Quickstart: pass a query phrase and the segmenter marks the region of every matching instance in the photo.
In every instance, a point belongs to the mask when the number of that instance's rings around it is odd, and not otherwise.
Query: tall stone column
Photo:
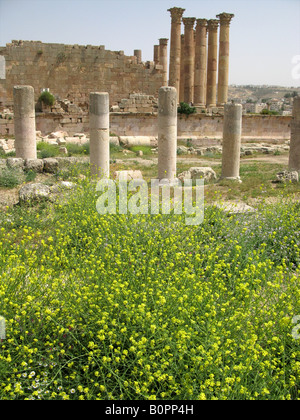
[[[110,157],[109,136],[109,94],[105,92],[92,92],[90,95],[89,116],[90,134],[90,155],[91,173],[101,178],[109,178],[109,161]]]
[[[163,86],[167,86],[168,84],[168,56],[167,51],[168,39],[164,38],[160,38],[162,39],[159,39],[159,63],[163,68]]]
[[[207,19],[197,19],[196,32],[195,58],[195,66],[194,89],[194,104],[199,105],[204,107],[206,102],[206,81],[207,73],[206,69],[207,65]]]
[[[217,78],[217,70],[218,48],[218,30],[219,20],[213,19],[208,20],[208,45],[207,68],[207,86],[206,103],[207,107],[216,106],[216,96],[217,92],[216,88]]]
[[[32,86],[23,86],[14,86],[13,90],[14,106],[14,121],[15,141],[16,157],[24,159],[37,159],[36,136],[35,111],[34,90]]]
[[[174,181],[176,177],[177,142],[177,90],[173,87],[162,87],[159,89],[158,106],[158,176],[159,180],[166,179],[170,181]]]
[[[240,180],[240,155],[241,143],[242,121],[242,104],[232,104],[225,104],[224,109],[223,141],[222,150],[222,173],[221,178],[231,179],[236,180]]]
[[[219,48],[219,58],[218,81],[218,101],[217,99],[218,106],[222,106],[227,103],[228,97],[228,92],[229,70],[229,29],[231,20],[235,14],[223,13],[216,16],[220,19],[220,25]]]
[[[140,64],[142,61],[142,50],[134,50],[134,56],[137,57],[137,64]]]
[[[154,51],[153,60],[155,64],[159,64],[159,45],[154,45]]]
[[[177,98],[179,94],[180,84],[180,70],[181,48],[181,22],[182,16],[185,10],[186,9],[174,7],[167,10],[171,12],[171,28],[170,51],[169,74],[169,85],[176,88],[177,94]]]
[[[181,34],[181,52],[180,71],[180,79],[179,96],[179,102],[184,102],[184,34]]]
[[[184,102],[189,103],[194,102],[194,78],[195,56],[195,50],[194,29],[194,25],[196,18],[192,17],[182,18],[184,26]]]
[[[289,171],[300,171],[300,97],[295,97],[293,101],[293,111],[291,125],[291,136],[290,143],[289,164]]]

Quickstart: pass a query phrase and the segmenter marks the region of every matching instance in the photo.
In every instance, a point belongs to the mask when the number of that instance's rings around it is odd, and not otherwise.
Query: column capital
[[[219,20],[217,19],[210,19],[209,21],[208,19],[207,26],[208,30],[211,31],[217,30],[219,25]]]
[[[215,16],[220,19],[220,25],[222,25],[229,26],[233,17],[234,17],[234,14],[226,13],[224,12]]]
[[[202,18],[200,19],[196,19],[197,26],[202,27],[207,27],[207,21],[208,23],[207,19]]]
[[[164,38],[160,38],[159,41],[159,45],[167,45],[168,44],[168,40],[170,39]]]
[[[193,28],[196,18],[194,17],[187,17],[182,19],[184,26],[188,28]]]
[[[167,10],[171,13],[172,23],[181,23],[181,19],[183,14],[185,10],[186,9],[175,7],[174,7]]]

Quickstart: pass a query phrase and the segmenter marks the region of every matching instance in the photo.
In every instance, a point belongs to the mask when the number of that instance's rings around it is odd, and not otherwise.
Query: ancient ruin
[[[172,182],[176,177],[177,140],[177,93],[175,87],[161,87],[159,91],[158,125],[158,180],[167,179]]]
[[[90,155],[91,171],[95,176],[109,178],[109,156],[110,152],[109,147],[109,93],[100,92],[94,92],[90,94]]]
[[[14,97],[14,115],[15,141],[16,157],[26,159],[36,159],[37,155],[36,148],[36,137],[35,116],[34,93],[34,89],[30,86],[15,86],[13,91]]]
[[[231,180],[240,180],[240,159],[241,143],[242,121],[242,106],[239,104],[226,104],[224,111],[223,143],[222,152],[222,173],[221,177]]]
[[[291,139],[290,143],[289,166],[289,171],[300,171],[300,97],[296,97],[298,98],[294,98],[293,105],[293,115],[291,125]]]

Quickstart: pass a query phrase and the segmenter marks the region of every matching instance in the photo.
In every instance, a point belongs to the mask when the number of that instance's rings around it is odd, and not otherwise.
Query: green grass
[[[299,399],[300,342],[293,337],[293,317],[300,314],[300,233],[299,205],[286,196],[279,205],[261,206],[255,215],[228,216],[214,207],[207,207],[203,224],[196,226],[186,226],[184,215],[99,215],[96,210],[97,193],[87,174],[66,201],[34,208],[15,208],[0,216],[0,315],[6,319],[6,339],[0,343],[0,399],[85,399],[178,400],[201,399],[272,400]]]
[[[9,189],[14,188],[21,184],[23,182],[23,178],[24,178],[22,173],[14,168],[6,168],[1,171],[0,172],[0,187]]]

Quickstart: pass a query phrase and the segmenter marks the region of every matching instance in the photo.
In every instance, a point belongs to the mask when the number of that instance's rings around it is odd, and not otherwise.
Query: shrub
[[[183,114],[188,115],[196,113],[196,108],[191,106],[188,104],[184,102],[180,102],[180,106],[178,108],[178,112],[179,114]]]
[[[39,98],[39,102],[41,102],[46,105],[49,106],[53,106],[55,102],[55,98],[50,92],[44,91],[42,93]]]
[[[21,184],[22,180],[21,178],[21,174],[17,172],[15,168],[7,168],[0,172],[0,187],[10,188],[14,188],[20,184]]]

